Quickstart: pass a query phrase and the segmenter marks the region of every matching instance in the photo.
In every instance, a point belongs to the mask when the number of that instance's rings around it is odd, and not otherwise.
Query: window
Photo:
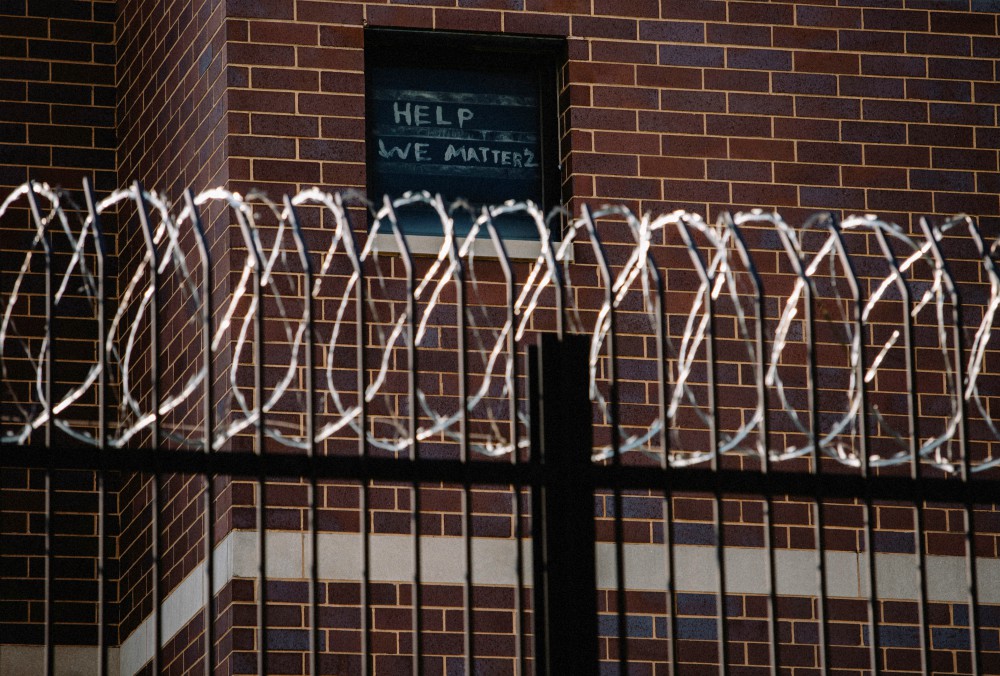
[[[424,190],[441,194],[448,201],[463,197],[475,207],[514,200],[533,200],[547,210],[559,204],[560,177],[558,141],[557,78],[565,41],[554,39],[369,28],[365,36],[367,112],[368,194],[375,201],[385,194],[395,198],[408,191]],[[417,208],[398,216],[407,235],[441,235],[439,219]],[[537,230],[529,220],[508,217],[497,224],[507,239],[538,239]]]

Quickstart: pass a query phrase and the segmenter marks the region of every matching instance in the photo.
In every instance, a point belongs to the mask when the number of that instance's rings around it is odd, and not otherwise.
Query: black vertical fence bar
[[[517,416],[518,404],[517,394],[516,323],[515,307],[516,293],[513,270],[508,252],[493,222],[491,213],[484,207],[484,217],[488,233],[495,248],[504,275],[506,323],[507,327],[506,347],[510,372],[507,396],[509,411],[509,434],[511,449],[511,463],[517,465],[519,461],[519,436]],[[516,550],[515,555],[516,569],[515,573],[516,585],[514,604],[515,662],[515,674],[527,674],[526,621],[523,596],[525,591],[524,574],[523,540],[522,485],[517,482],[512,485],[512,512],[514,520],[513,528]]]
[[[54,308],[53,259],[51,231],[41,215],[36,196],[36,184],[29,180],[27,194],[30,210],[44,250],[45,278],[45,330],[44,339],[45,343],[43,395],[45,399],[46,422],[44,427],[43,438],[46,449],[52,449],[54,425],[53,398],[55,322]],[[44,621],[43,638],[45,654],[44,667],[47,676],[54,674],[55,660],[53,629],[54,624],[53,573],[53,540],[52,481],[53,467],[50,459],[46,465],[44,477],[44,509],[45,513],[43,603]]]
[[[721,220],[732,236],[732,240],[753,286],[755,327],[754,340],[754,356],[758,370],[755,379],[758,401],[756,414],[760,419],[758,430],[758,441],[760,456],[760,472],[765,476],[771,472],[769,424],[768,419],[768,389],[766,385],[767,355],[765,340],[765,304],[763,283],[740,230],[727,211]],[[780,663],[780,647],[778,622],[777,569],[775,558],[773,516],[773,493],[769,491],[764,494],[763,526],[765,541],[768,593],[767,599],[769,670],[772,676],[777,676]]]
[[[257,241],[253,236],[247,236],[247,245],[251,250],[254,258],[253,297],[257,310],[254,316],[253,331],[254,387],[254,408],[256,421],[255,434],[255,452],[261,458],[266,457],[266,424],[264,408],[265,379],[263,342],[264,338],[264,260]],[[257,477],[257,500],[255,513],[258,538],[258,590],[256,607],[258,630],[258,669],[260,676],[266,676],[269,672],[267,565],[267,475],[262,461]],[[249,235],[252,226],[245,214],[238,214]]]
[[[818,395],[818,374],[816,354],[815,305],[812,283],[803,271],[802,277],[805,281],[805,316],[807,343],[807,381],[812,451],[812,473],[817,476],[822,475],[822,466],[820,418]],[[814,496],[815,520],[815,541],[817,549],[817,572],[819,591],[817,610],[820,668],[825,675],[830,672],[830,653],[827,627],[828,611],[828,585],[825,540],[825,506],[821,483],[817,482]]]
[[[542,467],[540,418],[541,414],[541,404],[539,400],[539,387],[537,375],[540,371],[538,345],[528,344],[526,354],[527,395],[529,428],[529,464],[533,471],[531,490],[532,602],[532,615],[534,674],[538,676],[548,676],[550,670],[547,599],[544,573],[545,557],[544,536],[545,532],[543,480],[541,476]]]
[[[98,330],[97,349],[98,375],[98,420],[97,441],[98,449],[103,452],[107,448],[108,432],[106,409],[107,403],[107,363],[105,347],[107,336],[106,302],[107,298],[107,256],[106,245],[95,198],[90,181],[86,176],[83,180],[83,188],[95,244],[97,281],[96,296]],[[102,452],[100,467],[96,475],[98,498],[98,583],[97,614],[98,638],[98,675],[105,676],[108,672],[107,628],[109,613],[107,594],[107,553],[106,549],[107,527],[106,501],[107,489],[107,475]]]
[[[152,416],[150,437],[155,459],[152,479],[151,554],[153,566],[151,591],[154,608],[153,618],[154,650],[152,670],[156,675],[163,672],[162,641],[162,607],[163,601],[162,578],[162,565],[160,516],[162,511],[161,476],[159,465],[161,432],[160,405],[159,285],[159,260],[153,227],[149,217],[144,190],[140,182],[136,181],[133,186],[137,211],[145,241],[151,289],[149,309],[150,317],[150,408]]]
[[[972,669],[973,676],[977,676],[982,673],[982,660],[978,633],[979,623],[978,583],[975,538],[974,506],[971,483],[972,479],[971,472],[972,467],[968,439],[968,426],[967,403],[964,395],[965,383],[963,310],[960,293],[941,250],[938,239],[941,235],[940,229],[931,226],[926,219],[920,218],[920,225],[929,243],[937,266],[952,304],[952,332],[954,359],[953,385],[957,399],[958,437],[961,456],[960,479],[965,485],[963,506],[966,547],[966,572],[969,608],[969,632]]]
[[[540,355],[538,346],[529,346],[527,357],[528,361],[530,454],[529,462],[536,476],[531,487],[533,609],[534,655],[536,674],[550,674],[552,656],[549,650],[549,626],[550,620],[544,572],[546,555],[544,535],[546,531],[544,483],[540,477],[543,466],[542,441],[540,424],[541,410],[538,395],[539,384],[537,375],[540,371]],[[555,292],[556,308],[556,336],[560,340],[566,336],[565,304],[562,271],[553,254],[551,236],[544,239],[543,252]]]
[[[355,291],[356,365],[356,383],[358,394],[358,455],[363,464],[368,459],[367,430],[367,403],[366,399],[367,377],[365,302],[365,280],[362,263],[358,255],[352,222],[339,194],[336,194],[334,203],[337,210],[338,227],[342,228],[342,240],[356,279]],[[371,618],[370,587],[369,483],[367,472],[361,481],[359,501],[361,541],[362,579],[359,590],[361,611],[361,674],[366,676],[374,669],[371,660],[370,622]]]
[[[202,477],[204,502],[203,535],[205,542],[205,570],[204,587],[205,607],[203,612],[205,637],[205,675],[211,676],[215,669],[215,618],[214,587],[215,573],[214,556],[215,502],[215,478],[212,468],[213,445],[215,418],[213,397],[214,377],[212,346],[212,333],[214,276],[209,242],[206,237],[202,220],[193,192],[189,189],[184,192],[185,203],[190,215],[191,223],[195,234],[202,272],[202,302],[200,310],[200,329],[202,341],[202,368],[204,375],[202,410],[203,424],[203,450],[206,456],[206,470]]]
[[[822,474],[820,446],[821,439],[816,355],[815,350],[814,292],[812,281],[806,272],[803,260],[797,244],[793,243],[789,234],[784,228],[779,226],[778,232],[793,268],[803,287],[804,317],[804,334],[806,342],[807,372],[806,382],[809,414],[810,442],[812,447],[810,472],[817,477]],[[817,608],[820,671],[825,674],[829,673],[829,645],[827,633],[827,580],[824,526],[824,506],[821,482],[817,481],[813,501],[815,517],[814,534],[817,550],[817,573],[819,592]],[[829,214],[817,214],[809,218],[802,230],[816,226],[818,221],[829,218]]]
[[[287,194],[284,198],[285,213],[290,224],[303,271],[303,318],[304,326],[303,347],[305,351],[304,368],[305,411],[306,415],[305,428],[306,452],[311,461],[315,461],[316,447],[314,352],[315,348],[314,305],[313,289],[314,275],[311,259],[296,210]],[[308,587],[309,659],[308,666],[310,676],[316,676],[319,672],[319,660],[320,644],[319,633],[318,520],[317,502],[318,496],[317,474],[314,462],[311,462],[307,496],[307,514],[310,558],[308,564],[309,576]]]
[[[915,347],[913,342],[912,291],[901,270],[893,250],[889,244],[881,227],[875,227],[874,231],[881,250],[892,270],[903,306],[903,339],[905,372],[907,392],[908,445],[911,459],[910,476],[918,490],[914,503],[916,568],[918,579],[918,622],[920,630],[921,673],[929,673],[931,661],[930,652],[931,641],[929,623],[925,541],[924,534],[924,499],[919,489],[922,483],[922,464],[920,458],[919,414],[915,360]]]
[[[412,667],[414,676],[421,676],[423,671],[422,618],[422,588],[421,550],[419,446],[417,437],[418,427],[418,352],[416,348],[416,338],[418,322],[415,289],[415,274],[413,261],[407,240],[400,228],[391,202],[385,197],[385,202],[394,235],[404,264],[406,283],[406,342],[408,369],[408,428],[410,447],[410,458],[414,463],[414,475],[411,500],[413,557],[412,597],[413,662]]]
[[[472,536],[473,532],[471,482],[468,474],[469,452],[468,395],[468,356],[466,346],[467,317],[466,313],[467,293],[464,264],[458,254],[456,238],[452,236],[450,254],[453,270],[453,282],[456,288],[457,340],[456,347],[458,354],[458,396],[460,409],[459,428],[460,459],[464,467],[464,477],[462,489],[462,533],[465,564],[465,577],[463,587],[463,646],[465,661],[465,674],[472,674],[476,671],[474,666],[475,646],[474,587]]]
[[[596,676],[598,669],[597,605],[593,484],[590,479],[592,436],[588,367],[589,336],[567,335],[561,339],[552,334],[542,334],[533,353],[536,369],[530,373],[530,399],[538,415],[532,419],[532,435],[541,447],[532,451],[541,457],[545,476],[540,508],[533,515],[534,539],[541,542],[541,556],[533,560],[535,593],[536,643],[536,673],[551,676],[566,674]],[[543,621],[544,633],[536,629]]]
[[[716,372],[716,316],[713,290],[716,280],[715,273],[709,271],[692,237],[686,219],[678,222],[678,230],[688,250],[704,290],[705,300],[705,311],[708,317],[706,336],[707,405],[711,413],[708,419],[709,431],[710,470],[717,476],[720,468],[719,445],[718,394]],[[716,535],[715,547],[717,596],[716,626],[719,655],[719,673],[724,676],[729,673],[728,640],[728,625],[726,619],[726,583],[724,517],[724,508],[720,487],[716,484],[713,491],[713,524]]]
[[[663,276],[652,257],[647,253],[647,264],[654,292],[654,304],[657,371],[658,413],[661,424],[659,438],[663,455],[662,464],[664,500],[663,505],[663,524],[665,555],[666,597],[669,673],[674,676],[678,673],[676,598],[674,534],[672,475],[670,456],[668,405],[669,373],[665,308],[665,292]]]
[[[1000,284],[1000,276],[996,264],[991,256],[991,251],[987,248],[977,225],[970,217],[963,218],[968,226],[969,231],[976,245],[984,267],[992,283]],[[978,641],[974,645],[976,650],[975,659],[981,663],[981,646],[978,640],[978,629],[981,621],[978,594],[978,584],[977,571],[974,567],[971,577],[976,585],[970,590],[973,604],[971,619],[972,623],[972,630]],[[964,470],[967,480],[971,480],[971,459],[966,452]],[[969,510],[969,527],[974,542],[975,534],[974,520],[972,520],[973,512]],[[967,407],[967,399],[963,396],[963,405]],[[975,560],[975,546],[972,550],[972,556]],[[963,412],[963,420],[967,416],[967,412]],[[968,450],[968,444],[966,440],[966,451]],[[967,505],[972,499],[967,499]],[[973,566],[977,565],[974,559]],[[959,321],[963,321],[960,315]]]
[[[653,284],[656,294],[656,343],[657,395],[659,399],[660,429],[660,446],[663,450],[663,533],[664,565],[667,578],[667,651],[670,664],[670,674],[677,674],[678,669],[677,644],[677,582],[674,547],[673,468],[670,463],[670,420],[668,414],[667,396],[669,391],[670,370],[667,358],[666,294],[663,283],[663,275],[650,255],[648,262],[650,273],[653,277]]]
[[[608,403],[608,425],[610,429],[610,443],[612,451],[612,466],[617,470],[621,467],[619,398],[617,373],[616,316],[612,273],[607,258],[607,253],[600,240],[589,206],[584,204],[582,208],[582,218],[603,278],[604,302],[608,314],[606,320],[608,326],[606,342],[607,355]],[[627,590],[625,572],[623,509],[622,491],[617,479],[621,473],[616,470],[612,494],[614,513],[614,544],[617,600],[616,609],[619,668],[624,675],[628,670]]]
[[[875,519],[869,480],[872,474],[869,439],[867,391],[865,385],[865,340],[864,307],[859,281],[850,256],[847,252],[839,225],[834,216],[828,222],[829,231],[851,292],[853,324],[857,342],[856,352],[852,355],[856,361],[853,376],[856,382],[860,404],[858,414],[858,437],[861,475],[865,480],[866,489],[863,498],[863,521],[866,555],[866,572],[868,589],[867,600],[869,659],[873,676],[877,676],[882,672],[879,660],[880,640],[879,604],[878,600],[876,558],[873,523]]]

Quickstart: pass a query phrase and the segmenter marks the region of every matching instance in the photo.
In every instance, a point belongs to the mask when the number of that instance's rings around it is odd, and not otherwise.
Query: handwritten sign
[[[446,199],[465,198],[475,205],[501,203],[509,199],[542,201],[542,171],[538,87],[535,73],[493,72],[456,69],[376,66],[369,72],[370,169],[374,192],[397,196],[411,189],[443,194]]]

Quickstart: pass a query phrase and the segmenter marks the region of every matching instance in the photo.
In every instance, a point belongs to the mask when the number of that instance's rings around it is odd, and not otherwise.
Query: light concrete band
[[[215,548],[215,593],[232,580],[258,578],[257,536],[256,531],[233,531]],[[512,586],[516,584],[516,541],[509,539],[473,538],[473,579],[477,585]],[[462,584],[465,579],[464,541],[453,537],[425,537],[421,539],[422,579],[427,584]],[[412,538],[407,535],[370,535],[370,579],[375,582],[409,582],[413,574]],[[309,535],[301,532],[268,531],[268,579],[308,580],[308,564],[311,555]],[[319,537],[319,578],[325,580],[361,581],[361,535],[357,534],[322,533]],[[205,607],[203,562],[164,599],[162,625],[165,644]],[[625,544],[624,548],[626,585],[629,590],[665,590],[667,585],[665,548],[661,545]],[[677,545],[675,551],[677,590],[685,592],[717,592],[714,546]],[[735,594],[764,594],[767,590],[765,549],[728,547],[725,555],[727,592]],[[794,596],[818,595],[817,554],[808,550],[776,550],[778,594]],[[829,597],[860,598],[868,596],[866,554],[828,550],[826,554]],[[913,600],[917,598],[916,556],[911,554],[878,554],[875,561],[879,599]],[[968,597],[963,556],[927,556],[929,600],[964,603]],[[153,619],[149,616],[118,648],[109,650],[112,665],[122,676],[136,674],[154,655]],[[41,666],[45,650],[36,646],[0,646],[0,674],[32,673]],[[97,650],[92,647],[60,646],[56,648],[56,673],[66,676],[93,672]],[[1000,559],[981,558],[977,560],[980,603],[1000,603]],[[614,544],[597,543],[597,587],[609,590],[617,586]],[[525,583],[531,580],[531,541],[522,541]]]

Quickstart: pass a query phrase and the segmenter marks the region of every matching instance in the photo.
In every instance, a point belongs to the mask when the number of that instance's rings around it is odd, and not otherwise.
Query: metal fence
[[[997,510],[995,380],[990,342],[1000,298],[995,252],[970,217],[919,223],[919,234],[876,218],[817,214],[793,228],[776,213],[721,214],[714,224],[687,212],[641,216],[619,206],[543,215],[532,203],[479,208],[420,193],[370,206],[357,196],[306,190],[280,202],[216,189],[172,203],[136,184],[99,200],[85,184],[83,208],[67,193],[33,182],[13,191],[0,206],[0,226],[32,233],[20,263],[5,270],[0,348],[3,367],[2,466],[45,471],[44,636],[47,672],[54,671],[52,472],[86,469],[97,475],[99,672],[108,670],[108,518],[104,506],[108,473],[135,472],[151,476],[153,673],[164,671],[163,582],[162,477],[176,473],[201,477],[205,670],[211,674],[218,659],[213,545],[217,520],[214,476],[252,478],[260,580],[268,579],[268,486],[278,478],[307,481],[309,670],[318,674],[329,646],[320,617],[318,483],[333,479],[356,481],[360,491],[360,671],[373,672],[369,489],[379,481],[410,484],[412,670],[424,673],[422,492],[432,484],[461,488],[463,670],[476,672],[477,647],[472,496],[480,486],[507,486],[516,548],[512,669],[519,673],[597,673],[600,663],[625,673],[632,662],[624,502],[635,491],[662,499],[663,653],[651,661],[683,674],[678,605],[676,494],[697,493],[710,498],[718,673],[732,671],[725,503],[742,495],[760,501],[767,656],[759,670],[776,673],[785,662],[773,502],[791,497],[809,500],[815,573],[817,667],[832,670],[827,509],[840,499],[860,505],[867,672],[887,671],[881,625],[886,622],[875,543],[879,505],[901,503],[913,510],[912,587],[917,609],[919,671],[931,673],[934,655],[925,509],[954,504],[962,515],[969,672],[988,673],[997,658],[992,628],[982,627],[980,585],[996,574],[978,568],[977,535],[995,534],[975,520]],[[599,628],[594,495],[608,496],[614,578],[611,632]],[[404,223],[418,209],[441,222],[440,248],[427,258],[412,255]],[[507,219],[528,219],[538,230],[537,255],[513,260],[501,231]],[[267,584],[256,595],[258,673],[269,673]],[[60,323],[69,320],[84,348],[60,356]],[[117,251],[110,253],[100,224],[110,217],[117,223]]]

